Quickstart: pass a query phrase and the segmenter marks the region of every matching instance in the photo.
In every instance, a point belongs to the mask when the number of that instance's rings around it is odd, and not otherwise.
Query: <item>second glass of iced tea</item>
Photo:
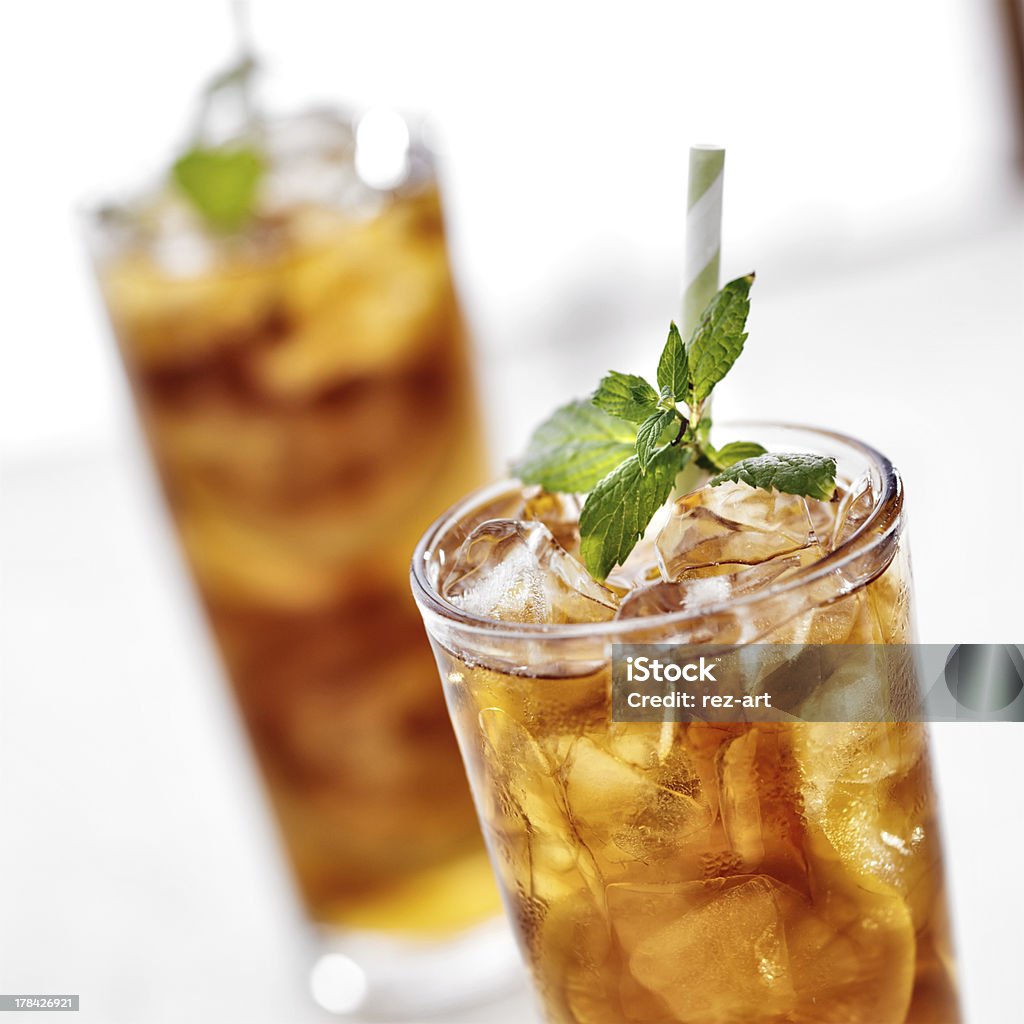
[[[611,712],[611,644],[904,644],[912,642],[911,586],[900,479],[887,459],[863,444],[837,435],[761,423],[752,430],[774,450],[804,450],[837,457],[843,498],[833,504],[754,490],[743,483],[701,488],[678,499],[621,568],[602,586],[578,562],[577,500],[505,483],[472,495],[441,518],[424,536],[413,559],[412,585],[429,632],[497,876],[548,1020],[562,1024],[768,1024],[955,1024],[959,1016],[943,879],[941,847],[925,725],[900,721],[895,707],[875,722],[615,722]],[[827,700],[849,680],[827,678],[810,700]]]
[[[312,919],[332,934],[382,933],[438,941],[492,916],[499,903],[436,676],[407,582],[408,555],[432,513],[484,479],[485,463],[466,336],[451,277],[438,189],[429,150],[413,139],[401,154],[401,180],[381,189],[360,179],[357,134],[349,116],[326,112],[273,121],[260,127],[268,168],[258,211],[245,229],[224,238],[206,230],[173,190],[163,187],[95,213],[92,234],[100,284],[169,506],[252,742],[306,907]]]

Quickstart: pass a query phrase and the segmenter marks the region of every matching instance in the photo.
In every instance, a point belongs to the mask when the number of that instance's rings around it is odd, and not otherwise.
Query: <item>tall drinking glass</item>
[[[566,559],[576,543],[571,499],[537,495],[509,482],[476,492],[430,527],[414,554],[412,585],[432,643],[497,878],[548,1020],[567,1024],[788,1022],[862,1024],[951,1024],[959,1019],[942,870],[942,855],[925,725],[892,720],[877,722],[614,722],[611,711],[611,644],[710,644],[906,644],[912,641],[912,594],[900,478],[884,456],[849,437],[771,424],[744,425],[772,449],[834,455],[845,487],[843,500],[833,505],[756,492],[742,484],[701,490],[678,501],[658,540],[658,557],[675,582],[659,583],[653,548],[642,543],[631,576],[601,589]],[[488,601],[505,621],[478,613]]]
[[[89,225],[99,281],[170,511],[249,734],[306,909],[335,952],[317,983],[329,1005],[392,1017],[458,999],[486,977],[437,978],[436,957],[451,958],[467,929],[493,916],[499,904],[427,644],[407,584],[408,556],[431,514],[484,479],[485,460],[466,335],[449,268],[439,192],[430,151],[415,137],[395,150],[405,126],[390,118],[388,147],[367,150],[348,115],[323,112],[261,123],[259,140],[268,165],[256,214],[242,231],[223,236],[207,230],[170,186],[98,208]],[[413,960],[428,969],[416,983]]]

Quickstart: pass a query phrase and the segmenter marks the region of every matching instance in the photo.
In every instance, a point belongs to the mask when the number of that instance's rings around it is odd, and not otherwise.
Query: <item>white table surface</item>
[[[80,992],[82,1024],[133,1022],[309,1022],[325,1019],[306,998],[303,932],[250,763],[145,470],[132,441],[111,442],[4,465],[2,498],[3,680],[0,695],[0,992]],[[1021,451],[1019,420],[1024,322],[1024,219],[1017,214],[985,231],[907,252],[799,287],[759,285],[752,339],[717,412],[820,422],[853,432],[887,450],[903,471],[908,489],[921,640],[939,642],[1022,642]],[[966,1003],[973,1024],[1007,1024],[1022,1019],[1018,936],[1024,908],[1018,862],[1024,831],[1024,726],[955,724],[933,730]],[[594,332],[584,348],[559,352],[557,320],[530,323],[531,346],[501,347],[499,334],[517,330],[514,320],[486,322],[481,330],[495,340],[482,371],[496,449],[507,455],[550,404],[565,399],[566,380],[589,382],[620,360],[622,320]],[[534,1018],[525,990],[503,1004],[447,1020],[525,1024]],[[649,326],[626,306],[627,333]]]

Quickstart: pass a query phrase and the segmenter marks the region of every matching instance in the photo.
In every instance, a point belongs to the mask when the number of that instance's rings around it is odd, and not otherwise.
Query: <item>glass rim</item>
[[[604,638],[612,640],[641,630],[669,628],[739,608],[750,608],[810,585],[898,539],[904,526],[902,478],[890,460],[873,446],[842,433],[810,425],[778,421],[745,419],[723,421],[719,426],[731,428],[797,431],[832,441],[863,456],[880,475],[881,487],[870,515],[850,537],[823,558],[798,571],[784,581],[746,595],[689,610],[685,609],[650,616],[585,623],[524,623],[493,620],[463,610],[447,602],[427,578],[428,557],[439,537],[483,499],[507,491],[512,479],[507,477],[474,490],[444,511],[428,527],[416,545],[410,567],[411,590],[421,613],[430,612],[466,634],[522,640],[583,639]],[[874,578],[889,565],[891,554],[883,566],[868,578]]]

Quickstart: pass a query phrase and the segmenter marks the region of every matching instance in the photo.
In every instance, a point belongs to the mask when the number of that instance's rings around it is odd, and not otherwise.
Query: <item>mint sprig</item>
[[[244,146],[235,148],[196,146],[181,156],[172,166],[172,176],[176,185],[211,228],[223,232],[237,231],[248,221],[255,206],[258,188],[265,169],[265,162],[261,154],[253,148]]]
[[[171,180],[211,229],[224,233],[235,232],[245,226],[255,212],[260,185],[267,169],[267,161],[261,149],[248,141],[236,141],[215,145],[208,141],[210,120],[216,104],[228,102],[235,106],[241,119],[239,128],[242,135],[251,137],[255,116],[252,94],[253,81],[259,69],[257,61],[244,51],[238,61],[223,71],[213,76],[202,91],[192,144],[171,166]]]
[[[673,322],[656,370],[657,389],[642,377],[611,371],[588,401],[576,401],[558,410],[534,432],[525,455],[511,469],[522,480],[555,491],[589,492],[580,515],[581,557],[592,576],[603,581],[617,564],[621,565],[641,538],[654,514],[670,497],[679,473],[692,461],[715,474],[709,482],[714,486],[737,480],[752,486],[829,501],[835,493],[836,460],[810,454],[770,454],[756,441],[735,441],[716,449],[710,442],[711,419],[707,404],[714,388],[726,375],[744,348],[753,273],[727,283],[709,303],[686,344]]]

